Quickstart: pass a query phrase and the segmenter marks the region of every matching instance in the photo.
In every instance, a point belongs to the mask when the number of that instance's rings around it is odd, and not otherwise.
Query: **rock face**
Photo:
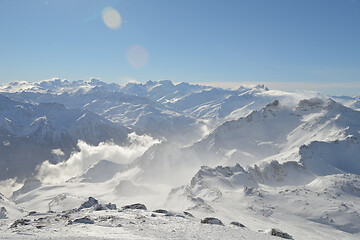
[[[99,204],[98,200],[92,197],[90,197],[89,196],[88,201],[84,202],[78,209],[79,210],[81,210],[85,208],[91,208],[91,207],[96,211],[107,210],[115,210],[117,209],[116,205],[111,203],[103,204]]]
[[[128,205],[122,207],[122,209],[136,209],[147,210],[146,206],[143,204],[138,203],[134,204]]]
[[[206,224],[212,224],[224,226],[224,225],[221,220],[220,220],[216,218],[210,217],[208,217],[206,218],[202,220],[201,219],[201,223]]]
[[[1,207],[0,210],[0,219],[7,219],[8,217],[7,211],[5,207]]]
[[[90,197],[89,196],[88,201],[84,202],[78,209],[79,210],[86,208],[88,208],[92,207],[97,204],[98,204],[98,200],[94,199],[96,198]]]
[[[272,229],[271,230],[271,235],[274,236],[275,236],[287,239],[293,239],[292,236],[287,233],[281,231],[281,230],[274,228]]]

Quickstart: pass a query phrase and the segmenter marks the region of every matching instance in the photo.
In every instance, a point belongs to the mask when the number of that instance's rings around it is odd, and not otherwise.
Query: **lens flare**
[[[107,8],[105,8],[102,12],[102,18],[105,25],[109,28],[115,30],[120,28],[122,23],[122,19],[119,13],[116,9],[109,7]]]
[[[146,66],[149,60],[149,56],[148,52],[143,46],[139,45],[133,45],[128,49],[127,54],[127,60],[130,65],[135,68],[140,68]]]

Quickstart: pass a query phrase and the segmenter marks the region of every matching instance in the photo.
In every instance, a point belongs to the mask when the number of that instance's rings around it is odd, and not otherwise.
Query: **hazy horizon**
[[[93,76],[101,78],[103,81],[124,84],[129,81],[145,82],[149,80],[169,79],[175,82],[209,83],[234,85],[234,83],[262,83],[274,89],[287,90],[313,90],[332,95],[353,95],[360,92],[360,31],[358,25],[360,21],[360,2],[356,0],[338,1],[334,0],[304,1],[266,1],[262,0],[248,1],[166,1],[162,0],[146,1],[137,0],[133,1],[68,1],[48,0],[24,1],[0,1],[0,30],[2,37],[0,41],[0,85],[15,81],[38,81],[55,77],[72,80],[87,79]]]

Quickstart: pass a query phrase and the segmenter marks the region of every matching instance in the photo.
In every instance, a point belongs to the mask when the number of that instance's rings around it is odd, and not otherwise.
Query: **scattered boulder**
[[[201,223],[206,224],[212,224],[224,226],[224,225],[221,220],[218,219],[213,217],[208,217],[206,218],[202,220],[201,219]]]
[[[231,222],[230,224],[240,227],[244,227],[246,226],[238,222],[234,221],[235,222]]]
[[[109,203],[105,205],[109,210],[116,210],[117,208],[116,204]]]
[[[98,200],[94,199],[96,198],[90,197],[88,199],[88,201],[87,201],[82,204],[81,205],[78,209],[79,210],[86,208],[89,208],[93,206],[98,204]]]
[[[167,210],[161,209],[157,209],[159,210],[155,210],[152,212],[159,213],[166,214],[169,212]]]
[[[37,212],[35,211],[30,211],[28,215],[28,216],[32,216],[37,214]]]
[[[79,218],[74,220],[73,222],[75,223],[90,224],[94,224],[94,220],[93,220],[88,217],[82,217],[84,218]]]
[[[15,221],[10,227],[11,228],[15,228],[19,226],[20,225],[29,225],[30,220],[28,219],[19,219]]]
[[[128,205],[122,207],[122,209],[134,209],[147,210],[146,206],[143,204],[138,203],[134,204]]]
[[[183,213],[187,216],[192,217],[194,217],[190,212],[184,211]]]
[[[287,233],[284,232],[278,229],[274,228],[272,228],[271,231],[271,235],[274,236],[275,236],[287,239],[293,239],[292,236]]]

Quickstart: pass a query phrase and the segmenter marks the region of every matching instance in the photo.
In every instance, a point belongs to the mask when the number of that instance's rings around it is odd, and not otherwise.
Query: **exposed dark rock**
[[[281,230],[274,228],[272,228],[271,231],[271,235],[274,236],[275,236],[287,239],[293,239],[292,236],[287,233],[281,231]]]
[[[72,222],[76,223],[89,224],[94,224],[94,220],[93,220],[88,217],[84,217],[82,218],[76,219]]]
[[[7,219],[8,217],[8,213],[6,208],[5,207],[1,207],[0,210],[0,219]],[[1,194],[0,196],[1,198]]]
[[[117,208],[115,204],[109,203],[107,204],[95,204],[93,208],[94,208],[95,211],[106,210],[116,210]]]
[[[157,209],[159,210],[155,210],[152,212],[159,213],[166,214],[169,212],[167,210],[161,209]]]
[[[19,219],[15,221],[10,227],[10,228],[14,228],[19,226],[20,225],[29,225],[30,220],[28,219]]]
[[[106,207],[110,210],[116,210],[117,208],[116,204],[109,203],[105,205],[107,206]]]
[[[201,219],[201,223],[206,224],[212,224],[224,226],[224,225],[221,220],[218,219],[213,217],[208,217],[206,218],[202,220]]]
[[[78,209],[79,210],[86,208],[91,208],[92,206],[95,211],[105,210],[109,209],[110,210],[115,210],[117,209],[116,205],[111,203],[105,204],[99,204],[98,200],[92,197],[90,197],[89,196],[88,201],[84,202]]]
[[[107,209],[105,205],[103,204],[95,204],[93,207],[94,210],[97,211],[106,210]]]
[[[192,217],[194,217],[190,212],[184,211],[183,213],[187,216]]]
[[[234,221],[235,222],[231,222],[230,224],[240,227],[244,227],[246,226],[238,222]]]
[[[86,208],[89,208],[97,204],[98,204],[98,200],[94,199],[96,198],[90,197],[89,196],[88,201],[84,202],[78,209],[79,210]]]
[[[37,214],[37,212],[35,211],[30,211],[28,215],[28,216],[32,216]]]
[[[122,207],[122,209],[136,209],[147,210],[146,206],[143,204],[138,203],[134,204],[128,205]]]

